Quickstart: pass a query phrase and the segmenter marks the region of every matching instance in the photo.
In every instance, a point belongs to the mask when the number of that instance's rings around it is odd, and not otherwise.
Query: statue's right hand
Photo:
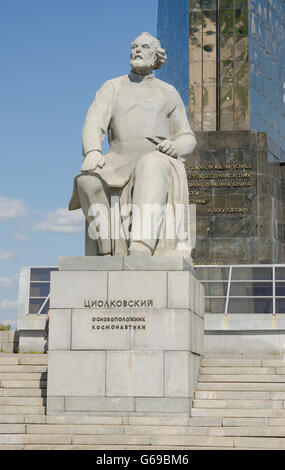
[[[88,153],[84,159],[81,167],[81,171],[95,171],[97,167],[102,168],[105,164],[105,157],[98,151],[93,151]]]

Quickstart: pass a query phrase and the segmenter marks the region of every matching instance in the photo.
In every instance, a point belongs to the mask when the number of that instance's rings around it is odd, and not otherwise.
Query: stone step
[[[200,367],[200,375],[219,375],[219,374],[223,375],[227,374],[228,375],[248,375],[246,374],[253,375],[273,375],[276,373],[276,369],[274,367],[268,368],[270,367]]]
[[[124,420],[124,424],[134,425],[155,426],[189,426],[189,417],[184,417],[177,415],[179,416],[155,416],[157,417],[151,416],[140,416],[142,417],[132,416],[123,418]]]
[[[247,426],[243,427],[212,427],[208,429],[209,433],[209,436],[239,436],[260,437],[283,437],[285,443],[285,428],[279,427],[266,427],[258,426],[252,427]]]
[[[245,448],[266,449],[285,449],[285,438],[279,437],[281,438],[259,437],[235,437],[234,440],[234,447],[239,448]]]
[[[114,436],[86,435],[85,436],[79,435],[77,436],[73,436],[72,441],[73,444],[87,444],[92,445],[109,444],[134,445],[138,444],[143,445],[151,445],[153,450],[158,446],[176,446],[199,446],[204,448],[211,447],[233,447],[233,438],[228,436],[224,437],[208,436],[180,436],[182,435],[174,436],[144,435],[139,436],[133,435],[118,435]]]
[[[196,386],[196,391],[257,391],[281,391],[279,392],[285,391],[285,383],[249,383],[243,382],[245,383],[232,382],[234,383],[226,382],[199,382]]]
[[[232,399],[260,400],[271,400],[271,392],[267,391],[259,391],[261,392],[255,391],[196,391],[194,398],[198,400],[206,399],[207,400],[222,400],[227,399],[234,400]],[[281,397],[277,398],[277,394],[275,399],[283,399]],[[285,398],[285,392],[275,392],[278,393],[284,393]]]
[[[285,417],[281,418],[282,417],[269,417],[268,420],[268,425],[270,426],[274,426],[285,427]]]
[[[0,374],[5,373],[46,373],[47,371],[47,366],[43,365],[11,365],[7,364],[9,365],[0,365]]]
[[[0,365],[11,364],[33,365],[47,365],[48,363],[48,355],[46,354],[22,354],[4,353],[0,353]]]
[[[85,424],[73,425],[75,424],[63,425],[59,424],[53,425],[47,424],[45,425],[26,425],[26,432],[29,434],[62,434],[66,435],[70,434],[75,435],[113,435],[117,434],[124,435],[138,435],[150,436],[154,435],[165,436],[185,436],[192,435],[196,436],[201,435],[207,435],[207,427],[175,426],[136,426],[130,425],[126,426],[118,425],[95,425]]]
[[[77,415],[79,416],[73,415],[57,415],[51,416],[53,415],[49,415],[44,418],[46,418],[46,423],[52,425],[58,425],[62,424],[63,425],[68,424],[75,425],[79,424],[100,425],[122,425],[126,422],[127,423],[130,417],[114,416],[91,416]]]
[[[262,366],[265,367],[285,367],[285,361],[284,359],[282,360],[263,359],[262,362]]]
[[[6,414],[2,414],[4,415],[0,415],[0,424],[14,424],[12,423],[19,424],[44,424],[46,421],[46,416],[44,415],[39,415],[11,414],[12,415]]]
[[[206,427],[212,426],[216,426],[214,427],[221,426],[222,424],[222,419],[224,418],[220,417],[199,416],[197,417],[190,417],[189,420],[189,426],[193,426],[197,427],[208,426]]]
[[[46,444],[44,445],[54,444],[58,445],[65,444],[71,444],[71,436],[57,435],[58,434],[48,435],[49,434],[43,435],[34,435],[22,433],[16,434],[12,434],[0,434],[0,445],[3,444],[9,445],[18,444],[16,445],[23,444]]]
[[[221,418],[223,428],[224,427],[247,427],[245,426],[252,427],[265,427],[269,425],[269,418],[267,417],[253,417],[241,418],[223,417],[225,418]]]
[[[255,409],[262,408],[284,408],[283,403],[285,402],[274,400],[216,400],[211,399],[209,400],[204,399],[205,400],[193,400],[193,408],[223,408],[234,409],[239,408],[237,409],[251,408]]]
[[[87,445],[81,444],[83,445],[20,445],[0,446],[0,450],[56,450],[119,450],[173,450],[185,450],[189,449],[194,450],[200,450],[204,447],[188,446],[187,447],[179,446],[170,447],[164,446],[142,446],[138,445],[134,446],[126,446],[128,445],[121,446],[99,445],[101,446],[91,445]],[[214,449],[221,449],[224,450],[224,447],[215,447]],[[212,449],[214,448],[209,447],[206,449]]]
[[[209,417],[254,417],[270,417],[285,418],[285,409],[271,408],[261,408],[257,409],[251,408],[234,408],[230,409],[214,408],[191,408],[191,417],[202,417],[200,416]]]
[[[6,372],[0,372],[0,384],[2,381],[9,380],[46,380],[47,374],[45,373],[30,373],[18,372],[20,373],[14,372],[10,372],[12,373]]]
[[[186,426],[182,427],[178,426],[130,426],[132,425],[124,427],[123,432],[124,435],[146,435],[150,436],[154,435],[165,436],[175,436],[173,435],[187,436],[191,435],[195,436],[208,435],[208,430],[206,426],[195,427],[191,426]]]
[[[224,375],[220,374],[208,375],[199,375],[199,382],[255,382],[253,383],[266,382],[273,383],[278,382],[285,383],[285,375],[268,375],[264,374],[254,375],[249,375],[251,374],[245,375],[232,374]]]
[[[8,445],[0,446],[0,450],[65,450],[108,450],[106,451],[115,450],[120,450],[118,451],[127,450],[179,450],[204,450],[204,447],[194,446],[159,446],[135,445],[95,445],[55,445],[49,444],[51,445]],[[207,447],[207,450],[224,450],[229,449],[222,447]]]
[[[64,424],[78,425],[76,424],[111,425],[118,425],[125,426],[129,425],[136,426],[189,426],[189,418],[177,416],[161,417],[157,417],[145,416],[141,417],[115,416],[107,416],[61,415],[57,415],[51,416],[47,415],[26,415],[22,414],[16,415],[10,415],[6,414],[4,415],[0,415],[0,423],[5,424],[13,423],[40,424],[51,424],[55,425]]]
[[[30,424],[32,425],[27,425],[27,430],[25,431],[29,434],[50,434],[48,435],[57,434],[69,435],[70,434],[74,435],[81,434],[86,435],[92,434],[96,435],[100,434],[107,435],[123,434],[124,427],[121,425],[99,425],[81,424],[77,425],[71,424],[66,425],[58,424],[54,424],[36,425]]]
[[[245,391],[241,390],[237,391],[217,390],[219,391],[195,391],[195,399],[241,399],[254,400],[258,399],[273,400],[285,400],[285,391],[254,391],[256,390],[249,391]]]
[[[8,356],[2,357],[2,355],[0,352],[0,365],[15,365],[19,364],[19,359],[17,357],[13,357],[13,355],[12,354]]]
[[[30,388],[26,389],[22,388],[4,388],[1,390],[0,388],[0,396],[9,397],[46,397],[47,392],[46,389],[34,388]],[[2,395],[1,393],[2,390]]]
[[[262,360],[260,359],[238,359],[240,358],[226,359],[221,358],[217,359],[212,359],[205,357],[202,361],[201,363],[202,367],[256,367],[261,367],[262,365]],[[275,361],[271,361],[272,363]],[[269,365],[272,366],[272,364]]]
[[[15,415],[24,414],[31,414],[40,415],[45,414],[45,407],[43,406],[10,406],[4,405],[6,406],[0,406],[0,415],[9,414],[7,415],[17,414]]]
[[[0,397],[0,407],[3,406],[43,406],[45,402],[45,398],[35,397],[2,397],[4,396]]]
[[[275,367],[285,367],[285,360],[281,359],[274,359],[240,358],[210,358],[206,356],[202,359],[201,367],[205,367]]]
[[[0,443],[1,441],[1,434],[19,434],[23,433],[23,435],[26,431],[26,425],[24,424],[17,424],[14,423],[10,424],[0,424]]]
[[[30,355],[24,355],[20,356],[19,360],[19,364],[22,365],[48,365],[48,355],[44,354],[40,354],[37,356],[38,355],[34,355],[28,356]]]
[[[6,388],[10,389],[13,388],[22,388],[29,389],[27,388],[36,389],[42,388],[40,389],[46,389],[47,387],[47,381],[45,380],[1,380],[0,383],[0,387],[5,389]]]
[[[183,436],[133,435],[104,435],[100,434],[94,435],[77,435],[39,434],[10,434],[0,434],[0,444],[12,445],[31,444],[39,444],[48,445],[52,444],[59,445],[66,444],[109,445],[129,445],[151,446],[152,450],[156,446],[190,446],[213,447],[217,446],[228,447],[233,447],[233,438],[226,436],[219,437],[213,436]]]

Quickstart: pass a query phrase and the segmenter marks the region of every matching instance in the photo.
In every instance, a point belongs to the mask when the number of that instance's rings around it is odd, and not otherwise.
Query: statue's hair
[[[143,32],[140,36],[147,36],[153,39],[155,43],[156,51],[157,58],[153,68],[155,70],[159,69],[162,65],[166,63],[167,57],[166,52],[161,46],[161,45],[160,41],[151,34],[147,32]]]

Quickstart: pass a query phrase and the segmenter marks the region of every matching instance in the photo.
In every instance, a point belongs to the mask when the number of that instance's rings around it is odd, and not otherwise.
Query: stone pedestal
[[[189,413],[203,351],[204,333],[204,290],[188,263],[181,257],[61,257],[58,272],[52,272],[50,306],[51,310],[49,344],[47,414],[99,414],[118,413],[122,415],[153,413]]]

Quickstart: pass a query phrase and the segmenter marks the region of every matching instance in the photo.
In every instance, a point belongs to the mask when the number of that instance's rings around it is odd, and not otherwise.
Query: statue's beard
[[[136,59],[132,59],[131,58],[130,65],[135,72],[137,71],[138,72],[148,70],[153,70],[155,64],[154,60],[147,60],[140,58],[134,58]]]

